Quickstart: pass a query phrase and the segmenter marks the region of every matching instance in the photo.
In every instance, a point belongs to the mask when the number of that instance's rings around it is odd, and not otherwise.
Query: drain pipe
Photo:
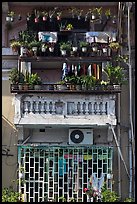
[[[135,151],[134,146],[135,142],[134,141],[133,124],[132,117],[132,74],[131,57],[131,44],[130,31],[131,27],[130,26],[130,10],[132,6],[132,2],[126,2],[126,4],[128,8],[128,43],[129,59],[129,65],[128,63],[129,67],[129,118],[130,122],[129,137],[129,157],[130,173],[130,177],[129,192],[129,196],[131,199],[132,195],[132,185],[133,181],[132,179],[133,175],[133,171],[135,171],[135,154],[134,156]],[[135,190],[135,182],[134,184],[134,192]],[[132,167],[132,162],[133,164],[133,170]],[[135,192],[134,195],[135,197]]]

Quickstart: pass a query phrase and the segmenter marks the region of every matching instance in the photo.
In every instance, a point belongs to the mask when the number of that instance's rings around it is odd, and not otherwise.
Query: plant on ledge
[[[68,40],[68,42],[62,42],[60,43],[60,47],[61,55],[65,56],[67,53],[68,52],[70,52],[71,48],[71,44]]]
[[[20,48],[21,44],[19,40],[12,40],[10,43],[10,47],[11,47],[13,52],[18,52]]]
[[[119,66],[113,66],[112,64],[108,64],[104,69],[104,70],[108,75],[109,79],[109,83],[113,85],[114,84],[120,85],[125,81],[124,78],[123,68]]]
[[[42,81],[40,77],[39,77],[37,73],[33,73],[35,74],[31,73],[33,74],[29,75],[29,79],[28,82],[29,80],[29,85],[31,85],[32,90],[33,88],[34,86],[34,89],[40,89],[41,87]]]

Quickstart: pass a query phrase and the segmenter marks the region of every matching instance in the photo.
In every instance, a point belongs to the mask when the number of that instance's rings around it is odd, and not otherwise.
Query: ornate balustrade
[[[19,94],[15,95],[15,124],[35,124],[33,123],[42,124],[63,124],[61,125],[69,124],[67,125],[83,123],[88,125],[95,124],[100,125],[100,124],[104,125],[112,119],[114,125],[116,121],[115,110],[115,101],[116,97],[115,94],[100,94],[98,95],[94,94],[70,93],[67,94],[63,93],[58,94],[48,93],[44,94],[43,92],[38,94]]]

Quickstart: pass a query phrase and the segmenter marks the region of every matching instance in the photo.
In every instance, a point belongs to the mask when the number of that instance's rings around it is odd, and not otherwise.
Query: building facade
[[[23,2],[3,2],[2,53],[3,60],[2,65],[2,112],[3,131],[2,135],[3,153],[2,169],[3,173],[3,187],[11,185],[13,180],[19,180],[17,188],[23,194],[25,202],[40,202],[46,200],[52,200],[59,202],[61,198],[68,200],[74,199],[78,202],[87,202],[87,197],[83,190],[88,187],[90,178],[95,179],[97,188],[101,188],[103,181],[105,182],[108,189],[113,190],[117,192],[121,200],[130,197],[134,198],[134,95],[135,97],[133,86],[135,80],[134,75],[134,57],[130,58],[130,51],[134,52],[134,38],[130,39],[129,25],[132,33],[134,33],[134,21],[130,23],[127,18],[134,20],[134,8],[132,4],[125,4],[121,2],[98,2],[94,3],[86,2],[41,2],[37,3]],[[118,66],[116,59],[119,53],[123,56],[128,56],[129,64],[124,61],[118,61],[124,68],[124,73],[127,83],[120,86],[116,85],[102,86],[99,82],[108,80],[108,76],[104,70],[111,62],[113,66]],[[75,78],[82,76],[94,76],[97,83],[85,89],[81,87],[80,89],[74,88],[68,82],[64,89],[60,89],[61,82],[66,77],[72,76]],[[27,43],[31,43],[33,34],[38,43],[42,39],[42,45],[48,46],[46,52],[39,51],[35,51],[32,45],[31,52],[24,47],[15,53],[10,47],[10,42],[19,38],[23,41],[24,37]],[[10,70],[14,67],[25,76],[23,88],[16,84],[16,87],[9,82],[9,78]],[[37,89],[33,87],[25,88],[24,84],[27,82],[32,85],[28,79],[37,72],[42,82],[41,87]],[[68,42],[74,47],[78,46],[78,52],[71,50],[64,57],[60,50],[61,42]],[[121,46],[117,54],[111,50],[108,44],[111,42],[119,42]],[[87,41],[89,44],[88,51],[84,53],[80,48],[80,41]],[[8,11],[15,11],[14,20],[10,22],[5,21]],[[96,20],[92,15],[93,8],[98,16]],[[99,45],[97,51],[93,51],[93,44]],[[107,14],[110,8],[111,14],[111,18]],[[54,47],[54,52],[50,51],[50,47]],[[123,32],[127,33],[127,37],[123,36]],[[69,28],[68,24],[72,25],[73,29]],[[102,50],[107,47],[107,52]],[[102,13],[98,13],[101,7]],[[131,64],[132,69],[128,70]],[[133,83],[131,86],[131,79]]]

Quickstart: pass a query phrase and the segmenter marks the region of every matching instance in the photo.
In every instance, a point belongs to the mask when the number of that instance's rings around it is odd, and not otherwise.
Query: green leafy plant
[[[120,46],[119,42],[111,42],[109,45],[110,48],[114,50],[118,50],[120,47]]]
[[[18,40],[12,40],[10,43],[10,48],[11,46],[12,50],[16,52],[17,51],[18,51],[21,45],[21,42]]]
[[[126,202],[134,202],[134,199],[132,198],[127,198],[123,201]]]
[[[70,51],[71,49],[71,43],[69,42],[61,42],[60,44],[60,48],[61,50],[65,50]]]
[[[10,80],[12,84],[16,84],[23,83],[25,78],[25,77],[23,73],[19,73],[18,69],[16,68],[12,68],[9,75],[9,80]]]
[[[2,191],[2,202],[21,202],[20,196],[21,198],[21,193],[14,191],[13,187],[11,186],[8,188],[3,188]]]
[[[81,49],[82,47],[86,47],[90,44],[88,42],[84,41],[80,41],[79,46],[80,44]]]
[[[104,69],[104,70],[108,75],[110,83],[111,84],[122,84],[124,81],[124,77],[123,68],[119,66],[113,66],[112,64],[108,64]]]
[[[30,85],[38,85],[42,84],[41,78],[39,77],[37,73],[33,74],[33,72],[30,76],[29,74],[29,80],[28,80]]]
[[[118,201],[119,198],[116,192],[114,191],[110,191],[108,188],[107,190],[105,186],[103,187],[102,188],[102,193],[101,191],[102,198],[102,202],[114,202]]]
[[[66,30],[72,30],[73,29],[73,25],[69,23],[68,25],[67,23]]]

